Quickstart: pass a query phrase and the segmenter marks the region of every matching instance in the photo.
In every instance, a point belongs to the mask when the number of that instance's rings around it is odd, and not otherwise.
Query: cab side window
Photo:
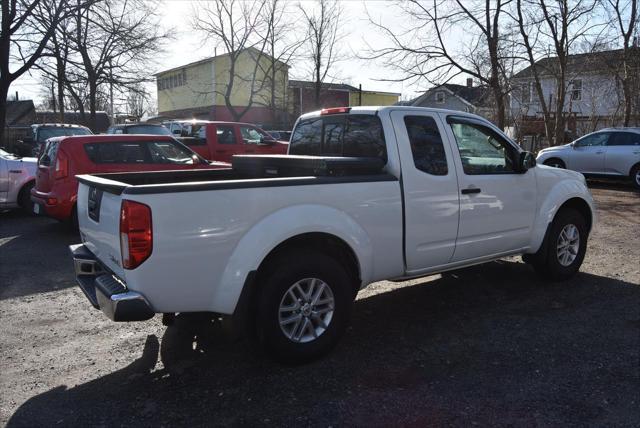
[[[432,117],[424,116],[405,116],[404,120],[412,152],[415,167],[419,170],[432,175],[447,175],[448,169],[446,156],[442,139],[435,121]]]
[[[517,152],[515,148],[495,132],[491,129],[482,125],[468,122],[458,122],[455,120],[449,120],[457,144],[461,159],[464,173],[468,175],[501,174],[516,172],[516,164]]]
[[[604,146],[609,139],[610,133],[598,133],[591,135],[587,136],[575,142],[576,147]]]
[[[216,127],[217,143],[225,145],[231,145],[236,144],[236,139],[233,126],[217,125]]]
[[[607,145],[610,146],[640,146],[640,133],[622,132],[615,132],[609,139]]]
[[[240,130],[244,144],[258,144],[261,142],[262,134],[257,129],[250,127],[244,126],[240,126]]]

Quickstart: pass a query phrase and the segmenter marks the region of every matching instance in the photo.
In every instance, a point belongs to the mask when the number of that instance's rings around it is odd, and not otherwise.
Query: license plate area
[[[102,190],[94,187],[90,187],[88,194],[88,205],[87,203],[88,211],[88,216],[96,222],[99,222],[100,216],[100,208],[103,194]]]

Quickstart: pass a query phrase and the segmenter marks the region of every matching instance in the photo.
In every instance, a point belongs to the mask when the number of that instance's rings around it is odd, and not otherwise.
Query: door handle
[[[481,189],[479,188],[467,188],[461,190],[461,194],[476,194],[481,192]]]

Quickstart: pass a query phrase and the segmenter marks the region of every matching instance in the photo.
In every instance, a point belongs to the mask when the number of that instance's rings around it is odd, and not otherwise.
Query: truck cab
[[[174,136],[197,153],[206,159],[226,162],[230,162],[232,156],[238,154],[286,154],[288,147],[287,141],[278,141],[265,131],[254,125],[246,123],[197,120],[173,121],[163,123]]]

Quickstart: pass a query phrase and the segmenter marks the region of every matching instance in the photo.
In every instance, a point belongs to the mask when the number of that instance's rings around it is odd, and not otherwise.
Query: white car
[[[0,209],[22,208],[26,213],[31,214],[33,211],[33,204],[30,199],[30,190],[34,186],[37,167],[37,159],[29,157],[23,158],[12,154],[0,149]]]
[[[271,355],[283,361],[298,362],[317,357],[333,347],[345,329],[356,292],[374,281],[420,277],[521,253],[543,276],[564,281],[578,271],[585,255],[588,236],[594,222],[594,203],[581,173],[536,165],[532,153],[524,152],[491,123],[475,115],[445,110],[393,106],[326,109],[300,116],[294,129],[288,155],[234,157],[232,169],[205,171],[178,171],[81,175],[77,201],[81,244],[71,246],[78,283],[92,304],[114,321],[146,320],[158,313],[207,312],[232,316],[244,324]]]
[[[569,144],[544,149],[539,152],[536,162],[555,167],[571,169],[582,173],[587,176],[605,178],[630,178],[636,187],[640,189],[640,128],[608,128],[587,135]]]

